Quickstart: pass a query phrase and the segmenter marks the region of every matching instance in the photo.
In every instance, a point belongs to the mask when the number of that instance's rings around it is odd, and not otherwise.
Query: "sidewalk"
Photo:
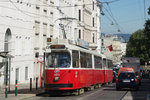
[[[5,90],[3,87],[3,91],[0,91],[0,100],[21,100],[26,99],[32,97],[37,95],[35,94],[39,94],[44,92],[44,88],[38,87],[37,91],[34,84],[33,86],[32,84],[32,90],[30,90],[30,84],[18,84],[18,94],[19,95],[15,96],[15,85],[11,85],[10,87],[10,91],[8,93],[8,98],[5,98]]]

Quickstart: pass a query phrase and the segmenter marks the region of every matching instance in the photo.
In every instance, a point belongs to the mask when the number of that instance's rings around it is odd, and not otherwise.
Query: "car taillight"
[[[118,83],[118,79],[116,79],[116,83]]]
[[[138,83],[138,81],[139,80],[135,79],[135,82]]]

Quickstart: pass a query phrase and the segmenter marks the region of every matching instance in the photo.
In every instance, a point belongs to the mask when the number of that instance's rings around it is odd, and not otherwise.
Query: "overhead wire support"
[[[30,5],[35,5],[40,6],[49,7],[58,8],[56,7],[63,8],[71,7],[84,6],[93,5],[93,3],[86,4],[78,5],[77,4],[69,6],[55,6],[47,4],[44,3],[44,5],[34,4],[35,3],[30,3]],[[105,2],[101,2],[99,3],[105,4],[112,3],[120,0],[114,0],[112,1]],[[11,0],[7,0],[9,1],[0,1],[1,2],[9,2],[13,3],[14,6],[14,3],[18,3],[20,2],[15,2]],[[21,2],[21,4],[29,4],[26,2]],[[97,4],[96,2],[95,4]],[[16,5],[15,4],[15,6],[16,6]]]
[[[146,22],[146,14],[145,7],[146,9],[145,4],[145,0],[143,0],[144,4],[144,18]]]
[[[9,0],[10,3],[12,3],[12,4],[16,9],[22,13],[28,16],[30,16],[30,17],[34,17],[34,16],[32,16],[24,12],[20,9],[13,2],[13,1]],[[37,17],[35,16],[35,17]]]
[[[104,8],[106,7],[103,7],[108,13],[112,19],[113,20],[111,25],[116,25],[116,28],[118,28],[118,32],[119,32],[123,33],[122,32],[120,29],[121,27],[118,23],[113,14],[109,5],[109,2],[106,3],[108,7],[108,9]],[[105,16],[108,18],[110,17]],[[107,1],[105,0],[104,0],[105,2]],[[115,1],[120,1],[118,0],[117,0]],[[114,20],[115,24],[113,22]],[[109,12],[108,10],[109,8]]]

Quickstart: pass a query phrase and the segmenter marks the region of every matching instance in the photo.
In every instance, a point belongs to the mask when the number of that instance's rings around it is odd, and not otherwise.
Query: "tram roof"
[[[65,45],[65,47],[69,50],[75,50],[88,53],[98,56],[101,56],[102,58],[106,58],[106,56],[97,52],[96,50],[90,50],[82,47],[74,43],[75,44],[71,43],[70,43],[66,40],[59,42],[58,43],[58,39],[57,42],[53,42],[49,45]],[[62,49],[53,49],[56,50],[64,50]],[[55,41],[56,41],[56,40],[55,39]],[[59,41],[60,41],[60,40],[59,39]],[[64,41],[65,41],[65,42],[64,43]]]

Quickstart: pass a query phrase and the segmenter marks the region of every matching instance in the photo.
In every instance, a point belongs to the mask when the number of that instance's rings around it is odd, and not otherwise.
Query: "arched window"
[[[9,52],[10,50],[10,46],[11,34],[11,30],[8,28],[6,31],[5,35],[4,46],[4,50],[5,52]]]

